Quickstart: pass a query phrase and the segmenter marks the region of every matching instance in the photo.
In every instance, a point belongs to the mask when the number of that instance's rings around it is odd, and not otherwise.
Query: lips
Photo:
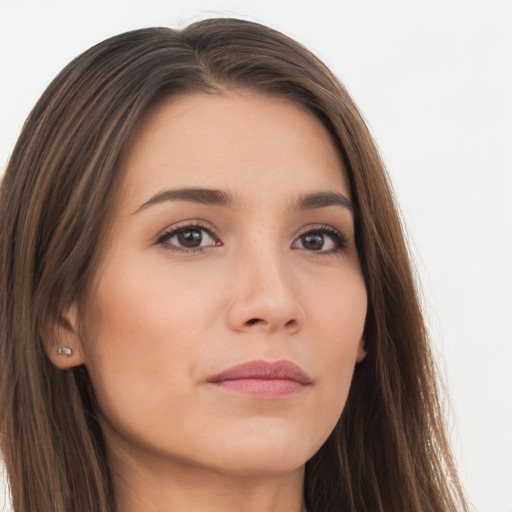
[[[245,363],[232,367],[208,379],[208,383],[225,390],[254,396],[262,398],[278,398],[296,394],[302,391],[312,383],[312,379],[298,366],[290,361],[284,360],[273,362],[259,360]]]

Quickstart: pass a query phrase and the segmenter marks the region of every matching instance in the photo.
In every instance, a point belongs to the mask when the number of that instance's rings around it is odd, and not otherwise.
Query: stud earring
[[[60,347],[57,352],[58,352],[59,355],[64,355],[68,357],[72,355],[73,354],[73,350],[69,347]]]

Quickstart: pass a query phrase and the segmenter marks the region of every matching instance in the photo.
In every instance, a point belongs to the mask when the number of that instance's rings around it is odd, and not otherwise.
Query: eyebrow
[[[299,199],[294,205],[295,209],[302,210],[308,210],[332,206],[342,206],[348,209],[352,213],[354,213],[354,206],[352,201],[342,194],[337,192],[321,192],[317,193],[309,194]]]
[[[134,213],[136,213],[149,207],[163,202],[172,201],[180,201],[191,202],[205,205],[235,208],[237,203],[234,197],[227,193],[222,191],[203,188],[184,188],[182,189],[168,190],[158,193],[140,206]]]
[[[218,190],[202,188],[183,188],[181,189],[167,190],[156,194],[138,208],[134,213],[138,212],[154,205],[169,201],[182,201],[195,203],[204,205],[225,207],[230,208],[238,208],[242,202],[227,192]],[[346,208],[352,213],[354,213],[354,206],[352,201],[342,194],[337,192],[318,192],[303,196],[293,203],[292,208],[298,210],[309,210],[332,206],[341,206]]]

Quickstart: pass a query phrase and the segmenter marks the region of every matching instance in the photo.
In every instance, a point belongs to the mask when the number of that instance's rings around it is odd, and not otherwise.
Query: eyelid
[[[301,237],[309,233],[316,232],[325,233],[332,237],[337,245],[336,249],[329,250],[309,251],[305,250],[309,253],[317,255],[337,253],[338,252],[347,250],[349,246],[349,239],[342,231],[328,224],[315,224],[303,227],[297,236],[292,245],[296,243]]]
[[[180,253],[188,253],[201,252],[205,250],[209,247],[217,246],[222,244],[216,232],[216,229],[210,224],[198,219],[192,219],[190,220],[182,221],[167,227],[161,233],[156,236],[155,245],[164,245],[171,238],[183,230],[195,228],[206,232],[211,238],[215,240],[215,244],[203,247],[191,248],[180,248],[176,246],[169,245],[165,246],[167,250],[171,250]]]

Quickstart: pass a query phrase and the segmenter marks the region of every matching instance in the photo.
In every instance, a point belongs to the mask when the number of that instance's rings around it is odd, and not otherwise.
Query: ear
[[[51,362],[57,367],[61,369],[68,369],[83,364],[85,360],[81,341],[78,330],[78,308],[74,302],[70,308],[61,315],[57,321],[45,326],[44,331],[42,335],[45,351]]]
[[[364,338],[361,338],[360,342],[359,343],[357,351],[356,362],[359,363],[363,361],[366,356],[367,353],[365,349],[365,343]]]

